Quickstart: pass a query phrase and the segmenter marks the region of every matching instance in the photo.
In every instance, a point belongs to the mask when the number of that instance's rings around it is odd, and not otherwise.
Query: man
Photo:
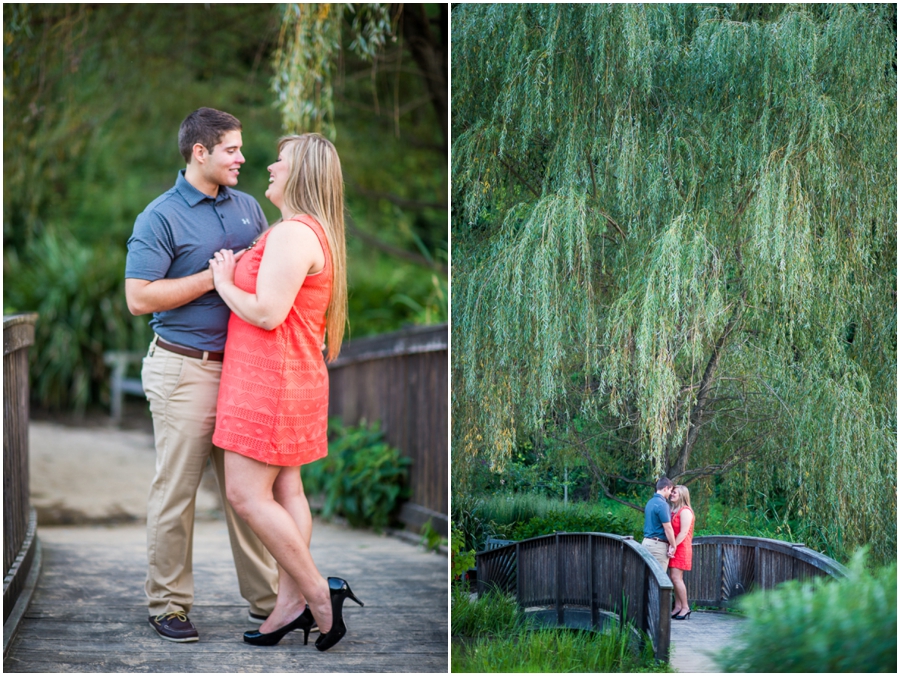
[[[658,480],[655,493],[648,502],[645,508],[644,538],[642,544],[660,564],[664,571],[668,568],[668,560],[674,553],[675,534],[671,524],[670,511],[668,501],[675,484],[667,477],[663,477]]]
[[[192,550],[195,497],[208,459],[216,473],[242,596],[250,603],[250,619],[262,623],[275,605],[278,572],[272,557],[242,519],[235,514],[225,496],[224,451],[211,445],[229,310],[214,289],[208,262],[219,249],[244,250],[268,226],[261,208],[254,198],[234,189],[243,162],[241,123],[228,113],[202,107],[186,117],[179,130],[179,149],[187,164],[179,173],[174,187],[152,202],[136,219],[133,235],[128,242],[125,288],[129,310],[136,315],[154,313],[150,324],[156,333],[143,364],[142,381],[152,414],[157,457],[156,470],[148,501],[148,571],[145,588],[149,603],[150,623],[162,638],[178,642],[198,641],[198,632],[187,616],[193,602]]]

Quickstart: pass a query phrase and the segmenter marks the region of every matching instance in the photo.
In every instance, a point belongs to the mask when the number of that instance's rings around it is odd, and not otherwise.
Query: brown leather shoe
[[[199,640],[199,636],[195,627],[183,611],[176,611],[155,616],[149,616],[149,622],[161,637],[167,640],[178,642],[193,642]]]

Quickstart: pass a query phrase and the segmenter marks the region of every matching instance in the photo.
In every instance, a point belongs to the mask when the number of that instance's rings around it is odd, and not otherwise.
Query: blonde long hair
[[[677,485],[675,488],[678,497],[673,503],[673,514],[680,512],[685,506],[689,508],[693,514],[693,511],[690,500],[690,492],[686,485]]]
[[[326,312],[327,361],[334,361],[339,354],[347,320],[347,291],[343,188],[342,170],[337,152],[332,143],[316,132],[299,135],[288,135],[279,139],[278,151],[287,162],[290,170],[283,194],[284,206],[294,214],[307,214],[313,216],[323,228],[329,245],[332,265],[332,293]]]

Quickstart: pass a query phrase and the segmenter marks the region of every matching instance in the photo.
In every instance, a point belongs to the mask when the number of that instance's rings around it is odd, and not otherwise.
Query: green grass
[[[715,658],[726,672],[897,672],[897,563],[873,571],[866,567],[864,551],[853,556],[848,577],[843,579],[818,581],[816,586],[795,582],[786,583],[775,590],[748,595],[739,604],[748,617],[737,640]]]
[[[572,672],[671,672],[669,665],[655,661],[648,641],[642,650],[630,629],[605,633],[551,628],[533,629],[518,610],[512,596],[491,591],[474,600],[458,585],[451,591],[451,632],[453,639],[451,650],[451,672],[477,673]]]

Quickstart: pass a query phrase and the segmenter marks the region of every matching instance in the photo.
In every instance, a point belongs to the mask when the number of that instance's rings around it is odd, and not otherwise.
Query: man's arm
[[[212,272],[209,268],[193,275],[177,279],[160,279],[152,282],[143,279],[129,278],[125,279],[125,294],[129,311],[134,315],[139,315],[170,310],[184,305],[198,298],[204,294],[214,289]]]

